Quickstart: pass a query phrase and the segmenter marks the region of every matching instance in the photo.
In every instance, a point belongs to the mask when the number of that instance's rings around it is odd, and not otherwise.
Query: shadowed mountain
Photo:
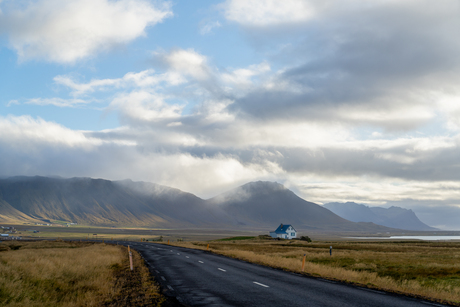
[[[260,181],[249,183],[208,200],[207,202],[211,205],[219,207],[226,213],[228,218],[235,224],[243,226],[257,226],[278,225],[282,222],[288,223],[294,225],[297,230],[302,229],[343,230],[363,231],[378,230],[383,231],[389,229],[370,223],[353,223],[316,204],[304,200],[282,185],[277,183]]]
[[[352,202],[345,203],[328,203],[323,206],[338,215],[348,220],[355,222],[370,222],[388,227],[389,227],[407,230],[428,231],[437,230],[437,229],[429,226],[420,221],[413,211],[398,207],[383,208],[381,207],[369,207],[365,205]]]
[[[0,180],[0,222],[7,222],[14,218],[19,222],[31,222],[55,220],[74,222],[81,224],[97,225],[144,226],[166,228],[219,228],[270,229],[276,227],[281,223],[288,223],[294,225],[296,229],[307,229],[359,231],[388,231],[388,228],[370,223],[353,223],[316,204],[305,201],[280,184],[269,182],[252,182],[208,200],[201,199],[192,194],[152,183],[125,181],[111,181],[99,179],[81,178],[61,179],[63,178],[35,177],[16,177]]]
[[[37,220],[27,215],[16,209],[9,204],[3,200],[0,199],[0,221],[8,223],[23,222],[42,222],[39,220]]]
[[[151,225],[159,227],[172,226],[201,226],[214,225],[220,222],[207,208],[203,200],[189,193],[185,193],[179,190],[150,183],[126,181],[113,182],[108,180],[84,178],[61,179],[42,177],[14,177],[6,180],[0,180],[0,193],[1,199],[15,209],[32,219],[73,221],[81,224],[104,225],[130,225],[134,226]]]

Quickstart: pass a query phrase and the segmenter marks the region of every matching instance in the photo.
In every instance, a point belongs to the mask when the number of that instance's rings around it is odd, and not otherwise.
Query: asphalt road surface
[[[440,304],[421,300],[321,279],[308,277],[237,260],[199,250],[188,249],[159,244],[135,242],[117,242],[120,244],[129,245],[141,254],[149,266],[150,270],[165,291],[166,296],[176,297],[178,301],[187,306],[336,306],[348,306],[352,307],[369,306],[413,307],[418,306],[445,306]]]

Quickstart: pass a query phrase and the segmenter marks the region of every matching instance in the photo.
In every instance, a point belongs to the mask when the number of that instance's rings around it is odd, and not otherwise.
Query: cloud
[[[162,74],[155,74],[153,68],[136,73],[131,72],[126,74],[121,78],[109,79],[94,79],[87,83],[80,83],[70,76],[60,75],[55,77],[54,80],[56,84],[62,85],[72,89],[71,95],[77,96],[88,94],[99,91],[128,88],[151,88],[161,84],[161,83],[165,83],[169,85],[178,85],[184,83],[185,79],[181,74],[173,72],[169,72]]]
[[[314,17],[315,13],[314,6],[309,3],[309,1],[299,0],[286,0],[282,1],[272,0],[229,0],[224,3],[224,14],[227,19],[241,24],[245,26],[250,26],[261,27],[304,22]]]
[[[29,116],[9,116],[5,117],[0,117],[0,141],[5,149],[9,148],[13,152],[18,149],[24,153],[29,152],[32,156],[37,146],[62,146],[70,148],[80,148],[87,149],[95,145],[101,144],[101,141],[93,138],[87,138],[83,132],[66,128],[61,125],[52,122],[48,122],[40,118],[35,119]]]
[[[123,114],[121,115],[136,120],[151,121],[172,120],[176,120],[180,118],[183,107],[178,105],[172,105],[165,103],[165,99],[162,95],[140,90],[141,91],[134,91],[128,94],[120,94],[116,96],[110,104],[109,109],[117,109]]]
[[[452,95],[445,95],[440,99],[438,100],[439,112],[444,118],[444,125],[448,130],[453,131],[460,131],[460,97]]]
[[[235,103],[229,106],[230,112],[237,112],[262,120],[275,120],[283,118],[299,121],[341,122],[356,127],[372,126],[391,132],[411,131],[433,122],[439,111],[439,103],[453,97],[459,97],[460,92],[456,86],[460,80],[460,61],[456,55],[460,53],[460,43],[451,39],[460,26],[458,2],[446,1],[438,6],[427,0],[421,4],[415,1],[376,1],[364,4],[359,1],[328,1],[322,2],[302,1],[303,5],[313,6],[315,15],[294,27],[275,22],[251,22],[249,17],[237,21],[243,25],[248,41],[260,52],[268,53],[271,61],[284,66],[271,74],[267,74],[245,94],[235,97]],[[227,1],[227,8],[263,5],[256,1]],[[267,9],[272,15],[279,11],[274,6],[269,5],[261,9],[246,10],[248,15],[258,16]],[[455,128],[458,116],[443,111],[449,119],[449,127]]]
[[[17,8],[5,11],[4,16],[0,22],[0,30],[8,34],[11,47],[17,51],[20,61],[35,59],[43,59],[51,62],[64,63],[73,63],[78,60],[93,56],[98,53],[106,51],[117,45],[128,43],[141,36],[145,36],[145,29],[149,26],[154,25],[172,16],[169,2],[158,3],[155,7],[151,2],[144,0],[120,0],[116,1],[102,0],[73,0],[69,1],[51,0],[38,0],[33,2],[16,1]]]
[[[29,99],[25,101],[25,104],[30,104],[43,106],[48,105],[52,105],[58,107],[77,107],[85,105],[91,103],[92,101],[85,100],[79,99],[73,99],[51,98],[32,98],[34,99]]]
[[[39,118],[35,119],[28,116],[10,117],[0,117],[0,167],[2,176],[29,175],[47,175],[52,174],[64,176],[88,176],[100,178],[115,179],[133,178],[137,180],[151,181],[183,189],[187,191],[194,190],[199,191],[200,196],[211,197],[218,191],[223,191],[238,184],[242,184],[255,177],[263,177],[270,178],[270,171],[257,165],[243,164],[232,156],[220,154],[213,157],[203,156],[199,157],[186,153],[168,153],[143,151],[142,147],[132,142],[132,137],[128,143],[119,135],[133,133],[132,129],[123,128],[107,131],[100,131],[97,135],[83,131],[73,131],[55,123],[49,122]]]
[[[271,71],[270,65],[266,62],[263,63],[252,65],[246,68],[239,68],[232,71],[224,72],[220,74],[220,79],[221,77],[223,83],[228,86],[236,86],[240,90],[246,87],[246,91],[254,85],[253,78],[259,76],[264,76]]]
[[[155,57],[167,65],[170,70],[184,75],[192,77],[198,80],[205,80],[209,78],[211,74],[210,69],[208,66],[207,59],[205,56],[197,52],[193,49],[176,49],[169,52],[158,52],[154,53]]]
[[[200,29],[200,34],[202,35],[206,35],[212,32],[213,29],[223,26],[217,21],[213,21],[215,22],[209,22],[203,25]]]

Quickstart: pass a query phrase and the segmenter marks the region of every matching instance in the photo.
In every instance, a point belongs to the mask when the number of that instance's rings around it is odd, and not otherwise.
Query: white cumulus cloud
[[[0,144],[11,149],[14,148],[23,150],[26,152],[39,146],[40,147],[46,144],[46,146],[55,146],[89,148],[94,145],[102,144],[101,140],[86,137],[82,131],[76,131],[53,122],[46,121],[40,118],[34,119],[32,116],[17,116],[0,117]]]
[[[155,7],[150,1],[142,0],[120,0],[116,1],[102,0],[38,0],[29,2],[17,1],[18,8],[4,11],[4,16],[0,22],[0,29],[8,34],[11,47],[16,50],[21,61],[33,59],[44,59],[48,61],[62,63],[71,63],[84,58],[92,56],[101,51],[106,51],[116,45],[125,44],[145,34],[146,27],[162,22],[166,18],[172,16],[169,3],[165,2]]]
[[[308,1],[300,0],[285,0],[281,1],[277,0],[229,0],[224,4],[225,16],[227,19],[247,26],[254,26],[259,27],[304,22],[315,16],[315,9]]]
[[[120,110],[123,115],[129,118],[147,121],[156,121],[164,119],[176,119],[180,117],[183,107],[176,105],[171,105],[163,101],[165,97],[160,94],[147,92],[147,91],[140,90],[138,91],[134,91],[128,94],[119,94],[112,102],[109,108],[117,109]]]
[[[169,66],[172,71],[178,72],[187,75],[189,75],[199,80],[203,80],[209,78],[210,72],[207,63],[207,58],[203,55],[199,53],[192,49],[178,49],[170,52],[166,54],[158,54]]]

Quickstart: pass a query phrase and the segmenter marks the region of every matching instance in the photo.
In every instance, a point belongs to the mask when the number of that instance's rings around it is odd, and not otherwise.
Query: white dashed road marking
[[[224,272],[226,272],[226,270],[219,268],[217,269]]]
[[[253,282],[253,283],[258,285],[264,287],[268,288],[269,286],[256,282]]]
[[[166,286],[171,290],[173,290],[173,288],[169,285]]]
[[[161,279],[165,281],[166,281],[165,277],[163,276],[161,276]]]
[[[189,256],[186,256],[186,258],[189,258]]]
[[[202,263],[203,263],[205,262],[199,261],[197,262]]]

